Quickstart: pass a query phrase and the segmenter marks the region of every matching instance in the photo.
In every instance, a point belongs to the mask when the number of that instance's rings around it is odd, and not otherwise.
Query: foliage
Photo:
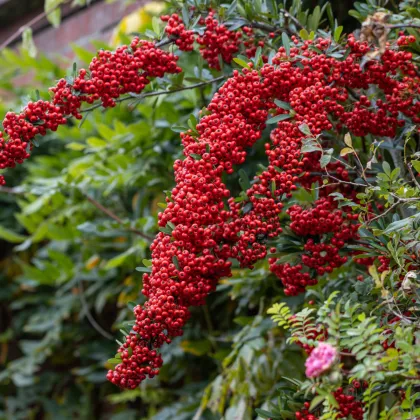
[[[419,407],[419,251],[420,158],[418,128],[408,119],[395,138],[344,134],[331,145],[329,137],[313,136],[306,126],[300,128],[308,137],[302,153],[319,153],[322,171],[319,183],[296,191],[287,206],[299,203],[311,208],[322,190],[339,182],[327,165],[338,158],[347,165],[357,200],[337,191],[332,194],[339,207],[359,215],[359,238],[344,249],[352,258],[298,296],[284,296],[283,287],[263,260],[251,271],[235,266],[231,277],[222,280],[204,308],[195,308],[183,335],[162,350],[165,363],[158,378],[146,381],[133,391],[120,391],[105,382],[105,369],[112,366],[106,361],[115,351],[114,336],[125,337],[133,324],[132,308],[142,299],[142,272],[150,263],[150,239],[157,231],[157,211],[165,206],[166,192],[173,187],[172,162],[182,157],[178,132],[194,126],[200,110],[207,105],[220,83],[211,82],[219,76],[229,76],[234,68],[250,66],[248,57],[237,56],[231,64],[223,63],[221,71],[210,69],[197,52],[179,53],[183,74],[156,79],[147,92],[164,91],[169,94],[131,99],[127,107],[123,103],[112,109],[88,112],[80,124],[73,121],[44,137],[24,167],[5,173],[8,186],[0,189],[3,253],[0,300],[0,360],[1,418],[101,418],[208,419],[293,418],[309,400],[311,413],[323,419],[336,418],[340,409],[335,392],[341,387],[363,405],[364,419],[410,419],[420,416]],[[282,5],[271,1],[211,2],[232,31],[254,22],[282,28],[252,60],[257,67],[264,52],[270,60],[280,45],[290,52],[290,35],[299,33],[302,39],[334,38],[338,53],[346,31],[335,20],[330,5],[325,2],[310,10],[299,0]],[[1,88],[14,94],[11,104],[0,104],[2,114],[37,97],[33,89],[14,85],[16,75],[34,73],[34,83],[44,99],[52,80],[69,75],[45,56],[36,56],[28,32],[21,51],[3,50],[1,57]],[[370,0],[366,3],[356,2],[350,14],[365,23],[375,12],[389,12],[388,25],[420,25],[420,13],[415,1],[406,0],[395,6],[382,1]],[[322,340],[334,345],[340,352],[340,362],[319,378],[304,379],[304,356]],[[226,182],[239,200],[245,200],[252,178],[264,156],[263,144],[256,144],[242,170]],[[303,242],[288,228],[272,245],[281,264],[298,261],[303,252]],[[164,23],[152,18],[138,31],[152,39],[162,38]],[[207,10],[210,1],[171,1],[169,7],[181,13],[193,4]],[[418,28],[405,29],[417,40],[406,47],[418,63],[420,43]],[[275,103],[284,111],[267,122],[273,124],[288,118],[292,112],[288,103]],[[80,62],[89,62],[92,53],[76,46],[74,50]],[[388,41],[395,44],[399,27],[386,34]],[[374,103],[381,93],[372,86],[368,98]],[[124,27],[114,38],[125,42]],[[93,43],[98,48],[107,47],[101,43]],[[289,217],[283,213],[283,226]]]

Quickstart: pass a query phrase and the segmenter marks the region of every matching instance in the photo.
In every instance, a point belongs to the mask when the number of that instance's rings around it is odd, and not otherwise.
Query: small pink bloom
[[[305,365],[306,367],[306,376],[310,378],[317,377],[329,369],[334,363],[337,357],[337,350],[332,346],[330,344],[321,342],[312,352],[306,361]]]

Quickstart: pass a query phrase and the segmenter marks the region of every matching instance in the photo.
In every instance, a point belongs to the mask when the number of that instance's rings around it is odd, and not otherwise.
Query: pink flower
[[[337,350],[332,346],[330,344],[321,342],[312,352],[306,361],[305,365],[306,367],[306,376],[310,378],[317,377],[326,371],[332,366],[335,361],[337,357]]]

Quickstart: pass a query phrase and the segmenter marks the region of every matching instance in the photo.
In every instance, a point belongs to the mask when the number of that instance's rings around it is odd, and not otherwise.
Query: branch
[[[81,279],[78,279],[79,290],[79,294],[82,306],[87,318],[94,329],[98,332],[104,337],[109,340],[113,340],[113,336],[103,329],[97,322],[91,313],[84,294],[84,291]]]
[[[90,196],[86,194],[84,194],[84,195],[88,201],[92,204],[98,209],[111,218],[121,224],[124,225],[125,223],[122,219],[112,212],[112,211],[105,207],[100,203]],[[148,240],[149,242],[153,241],[153,238],[134,228],[130,227],[125,229],[129,231],[136,234],[144,239]]]
[[[385,212],[367,221],[367,225],[385,216],[386,215],[397,206],[400,204],[404,204],[406,203],[420,201],[420,198],[412,197],[414,198],[401,198],[396,195],[392,193],[389,194],[398,200],[392,204]]]
[[[59,3],[47,11],[45,11],[40,14],[36,16],[24,25],[19,28],[19,29],[3,42],[0,46],[0,51],[7,47],[21,36],[25,30],[25,29],[30,28],[37,23],[59,8],[66,3],[67,3],[67,0],[62,3]]]
[[[144,94],[137,95],[133,94],[122,98],[117,99],[114,101],[120,103],[134,98],[135,99],[139,100],[144,98],[171,94],[204,86],[220,81],[224,80],[228,77],[224,75],[211,80],[198,83],[193,85],[187,86],[169,91],[165,91],[151,92]],[[80,111],[81,113],[85,112],[89,112],[102,106],[103,104],[99,103],[95,105],[88,108],[83,109]]]
[[[420,28],[420,24],[395,24],[393,25],[386,25],[386,27],[391,29],[402,28]]]
[[[297,27],[301,29],[305,29],[305,27],[301,24],[297,18],[293,16],[287,11],[283,9],[278,10],[287,18],[291,20]]]

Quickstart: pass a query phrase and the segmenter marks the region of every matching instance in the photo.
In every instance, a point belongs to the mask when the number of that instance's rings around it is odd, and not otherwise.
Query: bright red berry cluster
[[[338,418],[347,418],[351,417],[355,420],[363,420],[363,416],[364,412],[363,408],[364,404],[362,401],[357,400],[354,395],[346,395],[340,386],[333,394],[339,405],[338,409],[339,413]]]
[[[125,46],[118,48],[115,52],[101,51],[93,58],[88,70],[80,69],[78,76],[71,80],[61,79],[56,86],[50,89],[54,95],[51,102],[39,100],[35,102],[29,102],[20,114],[8,112],[3,121],[3,127],[8,139],[3,138],[3,133],[0,133],[0,169],[8,167],[14,167],[17,163],[21,163],[30,156],[29,152],[33,146],[32,141],[36,135],[44,136],[49,131],[56,131],[59,125],[67,124],[68,117],[72,116],[82,119],[81,108],[83,103],[91,104],[99,99],[104,107],[113,107],[117,98],[126,93],[140,93],[153,77],[161,77],[166,73],[177,73],[182,70],[177,65],[178,57],[158,48],[152,43],[135,38],[129,47]],[[4,178],[0,175],[0,184],[4,184]]]
[[[192,51],[195,39],[193,30],[187,30],[182,20],[177,13],[170,16],[166,15],[160,17],[163,22],[167,22],[167,26],[165,27],[165,31],[168,36],[175,38],[175,44],[183,51]]]
[[[351,418],[355,420],[363,420],[364,408],[363,410],[364,403],[356,398],[356,396],[346,394],[341,386],[340,388],[333,392],[334,399],[335,398],[339,405],[337,418]],[[296,420],[318,420],[317,414],[311,414],[309,410],[310,406],[310,402],[305,402],[303,408],[299,411],[295,413]],[[366,382],[361,383],[353,380],[352,387],[348,389],[348,392],[354,392],[361,388],[366,388],[367,384]]]
[[[206,296],[215,289],[220,278],[231,275],[232,258],[248,269],[267,255],[267,241],[275,238],[282,232],[285,222],[279,217],[287,200],[300,185],[307,189],[318,176],[312,173],[324,170],[319,163],[319,152],[302,152],[303,145],[318,138],[326,146],[335,147],[333,140],[321,138],[326,129],[338,137],[349,130],[356,135],[394,136],[407,118],[416,123],[420,122],[419,79],[409,53],[387,49],[380,60],[364,63],[363,59],[370,47],[351,36],[348,41],[348,56],[329,56],[330,39],[302,40],[292,36],[292,48],[281,47],[271,63],[255,70],[252,63],[241,73],[235,70],[233,75],[215,95],[196,128],[181,135],[185,158],[174,163],[176,185],[167,201],[167,208],[159,217],[160,232],[152,244],[152,271],[143,277],[143,293],[147,298],[146,304],[135,308],[136,323],[119,350],[122,362],[106,375],[110,381],[122,387],[133,389],[144,379],[158,374],[162,361],[157,349],[179,336],[190,315],[188,307],[204,304]],[[180,72],[176,56],[158,48],[153,43],[135,39],[129,47],[121,47],[114,54],[102,50],[92,61],[88,71],[81,69],[73,81],[61,80],[53,89],[53,103],[40,101],[27,106],[21,114],[7,114],[4,125],[9,141],[0,140],[0,166],[10,167],[28,157],[27,150],[33,137],[66,122],[68,116],[81,117],[81,104],[100,101],[104,107],[113,107],[121,94],[140,93],[153,77]],[[297,264],[278,264],[275,258],[269,260],[271,269],[282,279],[286,294],[294,295],[304,291],[307,285],[317,284],[317,277],[343,264],[346,259],[339,252],[345,244],[355,238],[357,227],[354,215],[339,209],[325,194],[309,209],[293,205],[288,211],[291,231],[303,238],[302,256]],[[278,122],[265,146],[268,165],[253,181],[242,201],[234,200],[223,180],[225,175],[233,174],[236,166],[245,162],[247,152],[261,136],[270,113],[277,116]],[[216,20],[214,11],[201,20],[206,29],[196,42],[203,47],[199,50],[211,67],[219,68],[219,55],[228,63],[238,50],[242,32],[252,38],[252,31],[230,31]],[[191,34],[174,14],[168,18],[167,33],[178,40],[180,48],[191,49]],[[325,168],[344,180],[349,177],[341,163],[329,163]],[[363,92],[375,85],[382,91],[374,106]],[[354,193],[343,187],[340,191],[353,198]],[[357,101],[349,96],[349,88],[357,93]]]
[[[224,24],[220,24],[218,20],[214,18],[215,12],[210,12],[208,16],[202,20],[206,27],[203,35],[197,37],[197,41],[202,47],[199,52],[208,63],[210,67],[220,70],[219,55],[227,63],[231,62],[235,53],[238,52],[240,39],[242,35],[240,31],[229,31]]]
[[[176,185],[167,201],[167,208],[159,217],[159,224],[165,231],[158,234],[152,246],[152,273],[144,276],[144,293],[148,299],[144,306],[136,309],[136,324],[133,335],[142,337],[136,344],[152,352],[173,337],[182,334],[182,328],[189,316],[188,306],[203,304],[207,294],[213,290],[221,276],[230,276],[231,259],[237,259],[243,267],[251,267],[267,254],[266,241],[279,235],[282,229],[279,217],[285,198],[291,197],[301,176],[305,179],[311,169],[320,167],[318,163],[311,166],[313,159],[310,153],[302,155],[301,148],[306,137],[299,127],[304,123],[315,137],[325,130],[340,129],[355,118],[364,118],[364,107],[369,105],[363,97],[348,112],[348,87],[363,89],[374,83],[384,90],[385,97],[379,111],[386,108],[387,124],[366,125],[362,129],[385,136],[395,132],[400,125],[395,109],[407,115],[417,112],[418,105],[411,99],[400,99],[405,93],[395,89],[395,75],[389,76],[388,62],[374,63],[361,70],[362,45],[350,38],[349,45],[353,51],[343,62],[310,49],[311,40],[291,49],[289,58],[282,47],[273,61],[276,65],[264,65],[259,71],[245,69],[242,74],[236,71],[214,97],[208,107],[208,112],[197,125],[198,136],[191,131],[181,134],[185,158],[174,163]],[[318,280],[310,272],[321,275],[343,264],[347,259],[338,253],[347,242],[355,238],[357,229],[356,216],[338,209],[332,199],[321,197],[309,211],[295,205],[290,210],[291,230],[305,239],[300,265],[277,265],[275,259],[269,261],[273,271],[279,270],[287,294],[297,294]],[[295,114],[281,121],[271,134],[271,142],[266,144],[266,152],[269,162],[267,169],[254,178],[253,186],[246,191],[247,201],[236,202],[222,181],[223,173],[232,174],[235,166],[245,161],[247,151],[260,137],[270,110],[275,110],[276,116],[287,113],[275,104],[274,98],[289,103]],[[133,388],[144,378],[143,368],[148,365],[155,375],[156,360],[147,361],[134,354],[108,374],[109,380],[121,386]],[[401,61],[397,53],[394,57],[395,68],[411,71],[411,66]],[[321,39],[313,43],[317,50],[325,51],[329,45],[329,40]],[[348,176],[340,165],[330,165],[330,169],[340,173],[343,178]],[[414,84],[407,79],[403,87],[414,90]],[[300,66],[290,61],[299,55]],[[127,343],[120,348],[120,352],[127,351]],[[328,115],[337,120],[335,128]],[[208,18],[209,27],[217,25]]]
[[[317,417],[309,412],[310,404],[309,402],[305,402],[303,408],[299,411],[296,412],[295,415],[296,420],[318,420],[318,417]]]

